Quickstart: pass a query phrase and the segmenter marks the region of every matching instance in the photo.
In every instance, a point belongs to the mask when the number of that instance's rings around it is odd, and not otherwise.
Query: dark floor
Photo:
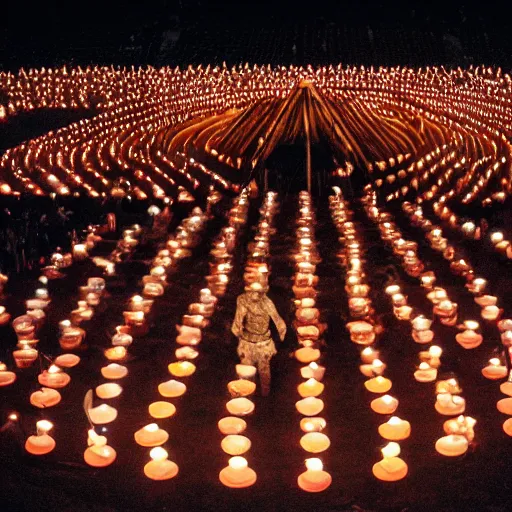
[[[300,364],[288,356],[295,344],[292,328],[273,363],[273,390],[269,398],[256,397],[256,410],[247,420],[252,447],[246,458],[258,474],[257,484],[246,490],[227,489],[219,483],[218,474],[230,458],[220,450],[221,437],[216,423],[225,413],[226,383],[235,377],[236,341],[228,330],[233,317],[236,295],[242,291],[243,255],[257,217],[256,205],[251,210],[248,227],[239,246],[228,294],[221,300],[211,326],[204,332],[197,372],[187,379],[188,392],[176,402],[178,411],[174,418],[158,422],[171,435],[165,446],[181,470],[175,479],[164,482],[149,481],[142,473],[150,451],[135,444],[132,433],[150,421],[146,406],[158,398],[157,384],[168,379],[167,364],[173,360],[175,325],[203,286],[203,278],[208,272],[208,251],[211,238],[220,228],[221,220],[210,223],[202,245],[169,279],[170,285],[165,296],[156,302],[153,327],[148,335],[135,341],[130,349],[129,374],[121,383],[125,392],[112,403],[119,411],[118,419],[107,427],[109,442],[117,450],[118,460],[109,468],[95,470],[82,463],[88,426],[81,404],[86,391],[101,382],[99,369],[104,363],[101,349],[107,346],[114,328],[121,320],[124,300],[140,289],[138,283],[155,248],[139,251],[131,262],[121,266],[118,280],[107,285],[110,295],[86,329],[88,334],[80,365],[70,371],[72,383],[62,391],[63,402],[43,414],[54,422],[55,452],[37,459],[23,452],[24,440],[42,414],[33,410],[27,399],[35,387],[37,369],[21,371],[15,384],[0,391],[0,419],[13,409],[21,413],[20,425],[0,432],[0,510],[107,511],[143,510],[166,511],[226,510],[391,511],[437,512],[476,511],[502,512],[512,509],[509,479],[512,442],[500,429],[505,418],[494,407],[500,396],[498,384],[483,379],[479,372],[497,343],[490,330],[482,347],[467,352],[454,343],[455,330],[436,325],[435,331],[444,350],[442,372],[456,372],[464,389],[468,413],[477,419],[475,450],[453,461],[434,452],[434,441],[442,435],[443,418],[434,411],[434,393],[432,384],[418,384],[412,377],[419,349],[410,336],[408,326],[394,319],[382,291],[386,278],[378,271],[396,262],[362,212],[355,216],[365,226],[369,278],[377,310],[387,329],[378,343],[400,405],[396,413],[412,422],[412,436],[401,444],[403,457],[409,465],[409,475],[401,482],[386,485],[373,478],[370,468],[380,457],[381,440],[376,429],[382,421],[368,407],[372,397],[363,387],[364,378],[359,372],[359,349],[350,342],[344,324],[348,317],[342,270],[336,265],[337,235],[323,199],[319,206],[317,236],[323,261],[318,267],[320,309],[329,325],[323,362],[327,369],[323,399],[331,446],[322,457],[326,469],[333,475],[332,487],[319,495],[310,495],[297,488],[296,478],[304,469],[305,454],[300,447],[300,415],[295,411]],[[292,318],[291,290],[293,267],[287,256],[292,248],[296,199],[289,196],[277,218],[278,233],[272,243],[270,295],[290,326]],[[58,354],[56,323],[69,313],[77,298],[77,288],[98,271],[88,262],[73,266],[68,279],[52,283],[49,320],[40,337],[42,350],[49,354]],[[478,270],[492,281],[503,305],[511,302],[509,266],[492,255],[475,253],[477,245],[467,247]],[[476,312],[471,299],[440,257],[421,245],[419,255],[435,269],[440,281],[457,299],[463,312]],[[8,309],[15,314],[23,313],[23,301],[32,291],[33,279],[10,283]],[[428,311],[419,285],[399,272],[411,304]],[[0,328],[0,354],[3,359],[15,343],[9,326]],[[421,234],[416,230],[408,230],[406,235],[417,240]],[[99,247],[105,254],[112,247]]]

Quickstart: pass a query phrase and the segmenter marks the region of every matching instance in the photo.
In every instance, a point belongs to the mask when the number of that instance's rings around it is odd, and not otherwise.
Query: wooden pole
[[[267,192],[268,190],[268,170],[267,166],[265,166],[264,173],[264,191]]]
[[[307,183],[307,191],[311,194],[312,183],[311,166],[311,156],[310,133],[309,120],[306,108],[306,102],[303,102],[303,117],[306,135],[306,161]]]

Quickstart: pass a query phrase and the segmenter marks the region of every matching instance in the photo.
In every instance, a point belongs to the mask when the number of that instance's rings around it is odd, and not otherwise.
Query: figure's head
[[[261,283],[255,282],[245,287],[245,290],[251,302],[258,302],[262,298],[265,293],[266,289],[265,288]]]

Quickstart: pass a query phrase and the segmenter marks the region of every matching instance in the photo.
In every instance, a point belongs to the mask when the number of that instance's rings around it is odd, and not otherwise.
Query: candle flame
[[[322,471],[323,469],[323,464],[320,458],[309,458],[305,460],[306,468],[310,471]]]
[[[249,465],[247,461],[244,457],[240,456],[235,456],[230,458],[228,463],[231,468],[233,469],[240,470],[245,468]]]
[[[168,453],[164,448],[160,447],[154,447],[150,452],[150,458],[155,461],[162,461],[167,459],[168,455]]]

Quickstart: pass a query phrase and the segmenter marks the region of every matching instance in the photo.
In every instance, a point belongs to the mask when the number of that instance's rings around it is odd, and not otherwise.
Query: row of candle
[[[497,305],[497,297],[484,294],[488,282],[483,278],[477,277],[470,263],[464,260],[456,260],[455,256],[457,249],[454,245],[447,245],[447,240],[443,238],[443,233],[440,227],[433,225],[428,219],[424,218],[421,208],[415,208],[411,203],[405,203],[403,209],[412,224],[421,227],[424,231],[428,232],[433,243],[437,240],[441,239],[445,240],[440,249],[444,247],[443,255],[450,263],[451,270],[465,278],[466,282],[466,288],[475,296],[474,300],[482,309],[482,317],[487,320],[494,321],[492,325],[499,331],[501,343],[511,354],[512,340],[512,321],[508,319],[497,321],[500,311]],[[506,365],[502,363],[500,357],[492,357],[482,371],[482,375],[486,378],[493,380],[500,380],[508,377],[508,382],[503,383],[499,388],[507,395],[508,383],[512,381],[512,372],[508,370]],[[497,409],[506,414],[512,413],[512,407],[509,411],[504,404],[508,403],[508,398],[498,400]],[[509,436],[512,432],[510,426],[512,421],[506,420],[503,425],[503,429]]]
[[[436,441],[435,448],[440,454],[447,456],[457,456],[465,454],[474,438],[473,428],[476,422],[472,417],[462,415],[466,407],[466,401],[460,395],[461,391],[457,379],[453,377],[447,380],[438,380],[438,370],[441,365],[442,348],[436,345],[430,345],[427,351],[420,351],[419,356],[421,362],[414,374],[415,381],[426,383],[436,382],[436,397],[435,408],[437,412],[443,415],[460,415],[457,421],[449,420],[445,422],[444,430],[447,435],[440,438]],[[384,289],[392,304],[394,313],[397,319],[411,322],[413,341],[422,344],[431,344],[434,339],[434,332],[430,329],[432,322],[419,312],[415,311],[407,303],[407,298],[402,292],[399,285],[391,284]],[[380,214],[378,207],[366,197],[364,208],[368,216]],[[390,245],[395,254],[399,255],[403,250],[400,243],[398,246],[388,239]],[[411,320],[414,311],[415,315]]]
[[[87,285],[79,288],[81,300],[78,301],[78,309],[74,310],[71,315],[72,320],[62,320],[59,324],[59,344],[64,353],[55,358],[49,368],[43,371],[38,377],[38,381],[42,388],[32,393],[30,397],[30,403],[34,406],[41,409],[56,406],[61,400],[61,395],[59,389],[66,387],[71,380],[70,376],[61,370],[64,368],[71,368],[80,363],[80,357],[75,354],[65,352],[77,349],[85,337],[85,331],[78,325],[84,320],[90,320],[94,312],[94,307],[98,306],[105,289],[105,279],[98,277],[92,277],[87,280]],[[45,419],[36,423],[37,435],[29,436],[25,444],[25,450],[34,455],[43,455],[51,452],[56,447],[56,441],[47,433],[53,428],[53,424]],[[55,272],[49,276],[56,278],[56,272],[70,265],[72,261],[66,256],[56,252],[51,259]],[[95,233],[95,229],[91,227],[83,245],[90,251],[103,239]],[[44,300],[49,300],[48,292],[40,288],[36,291],[36,295]],[[19,326],[15,326],[19,338],[23,338],[28,335],[29,327],[19,331]],[[73,261],[88,258],[87,252],[83,257],[73,252]],[[39,279],[40,283],[47,284],[48,274]],[[25,358],[22,366],[29,366],[33,361]],[[30,344],[28,350],[34,350],[33,345]],[[31,340],[24,339],[23,344]]]
[[[251,440],[244,433],[247,427],[247,422],[241,417],[251,414],[255,408],[254,402],[249,398],[256,390],[255,376],[257,371],[256,367],[242,360],[241,364],[236,365],[237,380],[230,381],[227,386],[231,399],[226,403],[226,408],[231,415],[222,418],[218,423],[218,427],[224,437],[221,443],[222,450],[231,456],[226,467],[219,472],[219,479],[222,484],[231,488],[244,488],[254,485],[257,479],[257,473],[249,467],[247,459],[243,456],[252,446]],[[260,210],[260,215],[254,236],[248,247],[248,253],[243,276],[245,286],[252,289],[265,290],[268,286],[270,270],[268,261],[270,236],[275,232],[274,221],[278,207],[277,194],[273,192],[266,192]]]
[[[369,378],[364,384],[369,392],[383,395],[371,401],[370,408],[378,414],[389,415],[395,412],[399,403],[397,399],[387,394],[392,386],[392,380],[383,376],[386,366],[378,352],[369,347],[375,343],[376,335],[380,330],[374,318],[374,312],[369,295],[371,291],[364,270],[364,248],[356,225],[352,220],[352,211],[347,207],[340,188],[334,187],[335,194],[330,196],[329,200],[332,219],[339,234],[339,239],[343,246],[338,256],[338,261],[346,271],[346,290],[349,300],[349,312],[353,321],[347,324],[353,342],[368,346],[361,353],[362,364],[359,371]],[[400,445],[396,442],[410,437],[411,427],[409,422],[396,416],[391,416],[388,421],[380,425],[378,431],[382,438],[390,442],[381,449],[383,459],[373,464],[372,473],[378,479],[384,481],[398,481],[406,477],[408,470],[408,464],[400,457]]]
[[[327,425],[325,419],[319,415],[325,406],[321,396],[325,387],[323,381],[325,368],[317,363],[321,355],[319,348],[322,344],[321,336],[325,327],[320,321],[320,312],[316,306],[318,278],[316,274],[316,264],[320,261],[315,238],[315,227],[316,221],[311,196],[308,192],[302,191],[299,195],[299,212],[296,223],[296,243],[292,256],[295,263],[295,269],[293,290],[295,299],[295,317],[294,326],[299,344],[303,347],[296,351],[296,357],[299,362],[306,363],[300,370],[301,376],[304,380],[297,389],[301,399],[296,404],[297,411],[305,417],[300,420],[300,428],[304,433],[300,440],[301,447],[310,454],[318,454],[326,451],[330,445],[330,439],[323,431]],[[298,486],[306,492],[322,492],[332,484],[332,477],[324,468],[320,458],[312,457],[305,460],[306,470],[298,476]]]

